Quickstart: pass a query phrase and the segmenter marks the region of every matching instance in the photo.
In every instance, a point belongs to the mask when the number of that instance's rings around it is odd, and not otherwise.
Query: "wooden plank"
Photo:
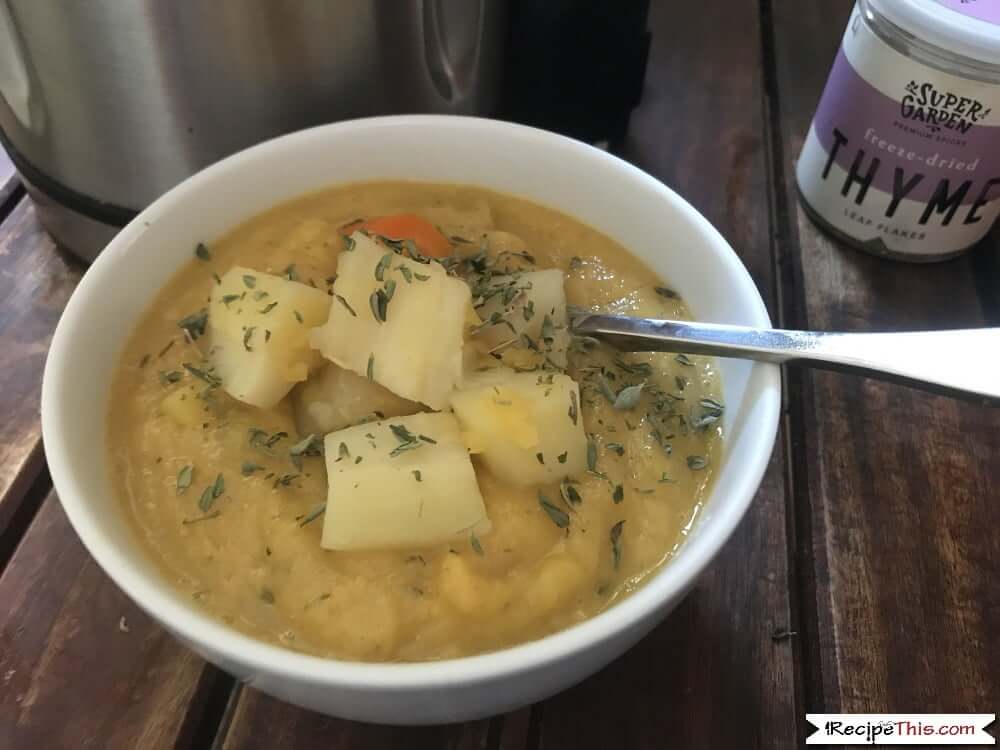
[[[0,330],[0,413],[4,417],[0,422],[0,537],[5,530],[26,494],[28,488],[43,468],[39,417],[41,378],[49,342],[61,312],[82,274],[82,263],[56,249],[53,242],[38,224],[34,209],[27,198],[23,198],[0,226]]]
[[[660,748],[666,743],[680,747],[796,747],[794,638],[774,638],[774,633],[796,629],[790,619],[783,452],[778,450],[754,505],[725,550],[677,611],[633,650],[586,682],[546,702],[536,713],[535,725],[518,733],[530,748]],[[634,115],[624,155],[683,194],[717,226],[739,252],[768,302],[774,299],[773,271],[768,236],[767,163],[762,131],[759,31],[756,3],[728,4],[723,13],[716,4],[658,4],[651,9],[653,44],[642,105]]]
[[[801,378],[801,413],[794,420],[793,469],[802,475],[796,525],[800,542],[802,629],[815,648],[805,699],[809,710],[860,712],[929,711],[987,711],[1000,700],[1000,656],[993,645],[1000,626],[1000,591],[994,583],[1000,560],[997,452],[1000,447],[1000,412],[853,377],[818,374]],[[782,259],[792,265],[790,292],[783,306],[788,323],[828,330],[918,329],[984,325],[984,303],[977,298],[973,256],[934,266],[911,266],[878,260],[838,245],[813,227],[794,198],[793,167],[851,7],[837,0],[774,0],[772,105],[781,125],[776,137],[777,200],[783,209],[777,232]]]
[[[340,750],[367,748],[418,750],[472,750],[486,747],[490,721],[427,727],[397,727],[365,724],[336,719],[296,708],[249,688],[243,688],[234,712],[230,729],[221,744],[222,750],[268,750],[281,747],[310,748],[336,748]]]
[[[188,717],[188,704],[204,684],[204,662],[158,627],[120,592],[89,556],[73,532],[54,494],[49,495],[0,580],[0,701],[0,734],[7,747],[69,748],[74,747],[127,748],[171,748],[182,739],[192,740],[197,733],[199,716]]]

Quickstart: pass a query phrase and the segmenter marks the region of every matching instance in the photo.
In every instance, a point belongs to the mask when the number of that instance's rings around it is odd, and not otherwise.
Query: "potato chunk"
[[[296,386],[292,393],[292,398],[297,429],[301,435],[321,435],[353,425],[367,418],[384,418],[413,414],[422,410],[420,405],[397,396],[376,383],[371,383],[365,378],[329,362],[320,372]]]
[[[321,546],[336,550],[369,549],[389,547],[418,547],[443,542],[474,529],[480,535],[488,531],[489,523],[470,459],[454,416],[448,413],[415,415],[354,426],[326,436],[325,447],[329,492]]]
[[[229,270],[213,290],[209,309],[210,358],[224,390],[238,400],[262,408],[271,408],[286,395],[296,382],[304,380],[322,361],[307,343],[310,329],[326,322],[332,299],[323,292],[307,285],[237,265]]]
[[[566,375],[548,372],[517,373],[506,368],[497,368],[470,376],[462,389],[453,394],[452,406],[470,450],[479,455],[493,474],[513,483],[528,485],[554,481],[584,472],[587,464],[587,441],[579,408],[579,389],[577,383]]]
[[[491,348],[500,346],[513,339],[515,347],[525,347],[540,353],[558,367],[565,368],[569,340],[563,272],[556,268],[494,277],[490,280],[487,292],[488,297],[478,309],[479,316],[488,323],[477,335]]]
[[[464,282],[449,276],[438,263],[420,263],[395,253],[391,249],[360,233],[352,235],[353,249],[342,253],[339,259],[338,276],[333,288],[336,297],[327,324],[311,333],[311,342],[326,358],[347,369],[373,380],[401,397],[426,404],[435,409],[445,408],[451,391],[461,382],[463,366],[463,334],[466,310],[471,298],[470,290]]]

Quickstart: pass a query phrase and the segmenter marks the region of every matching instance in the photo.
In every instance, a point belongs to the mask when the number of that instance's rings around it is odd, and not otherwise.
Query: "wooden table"
[[[119,592],[80,546],[51,490],[40,439],[38,408],[41,374],[50,333],[84,268],[44,235],[8,161],[0,161],[0,739],[0,746],[15,748],[433,748],[778,748],[799,746],[807,733],[804,712],[994,712],[1000,700],[1000,412],[857,378],[788,371],[780,440],[756,501],[731,542],[675,613],[627,655],[579,686],[533,707],[465,725],[410,729],[362,725],[307,713],[242,686],[174,641]],[[659,0],[650,14],[654,39],[643,102],[636,114],[622,155],[680,191],[722,231],[749,267],[777,323],[789,327],[852,330],[1000,325],[1000,258],[995,237],[962,259],[927,267],[893,264],[848,250],[815,231],[796,202],[792,168],[851,7],[843,0],[676,3]]]

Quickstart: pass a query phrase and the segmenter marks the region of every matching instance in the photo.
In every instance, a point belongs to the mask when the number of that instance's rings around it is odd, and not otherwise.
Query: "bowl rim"
[[[685,554],[669,562],[637,591],[589,619],[543,637],[495,651],[459,658],[407,663],[372,663],[313,656],[255,639],[194,608],[161,589],[162,583],[130,564],[130,555],[106,534],[69,467],[70,441],[63,438],[59,423],[64,419],[59,395],[72,368],[65,349],[74,334],[78,311],[91,304],[103,285],[104,271],[133,249],[147,222],[168,214],[185,193],[197,191],[219,175],[244,166],[295,141],[381,127],[450,127],[484,129],[497,137],[542,139],[569,158],[587,158],[628,176],[672,204],[725,261],[736,265],[742,293],[756,310],[751,326],[771,327],[768,311],[746,267],[715,227],[680,195],[636,166],[592,146],[542,129],[484,118],[447,115],[396,115],[343,121],[298,131],[257,144],[216,162],[178,184],[149,205],[114,238],[87,271],[68,302],[55,331],[44,370],[41,404],[43,441],[54,487],[69,521],[91,556],[125,594],[177,637],[189,644],[202,645],[218,659],[252,670],[320,686],[340,685],[367,691],[393,691],[478,684],[545,667],[599,645],[656,615],[662,607],[682,596],[722,549],[749,508],[769,463],[777,433],[781,393],[780,369],[775,365],[755,362],[751,377],[762,377],[760,394],[755,404],[763,430],[742,467],[724,510],[713,514],[712,529],[684,542]]]

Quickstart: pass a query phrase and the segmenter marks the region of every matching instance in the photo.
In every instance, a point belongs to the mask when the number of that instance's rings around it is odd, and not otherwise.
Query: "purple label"
[[[914,65],[912,76],[898,93],[898,99],[888,97],[861,77],[840,49],[814,118],[817,136],[830,159],[849,173],[848,192],[875,188],[897,197],[921,201],[946,198],[962,205],[1000,197],[1000,127],[979,124],[992,112],[989,103],[951,92],[922,75],[925,69]]]
[[[941,5],[961,14],[996,25],[1000,25],[1000,3],[995,0],[935,0]]]

